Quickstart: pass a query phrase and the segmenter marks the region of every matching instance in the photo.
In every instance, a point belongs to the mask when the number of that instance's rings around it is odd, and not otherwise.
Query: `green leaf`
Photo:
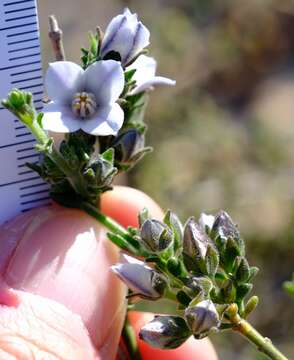
[[[107,149],[102,155],[101,153],[101,158],[106,161],[107,161],[112,164],[113,164],[114,160],[114,149],[112,148]]]
[[[130,82],[132,78],[136,72],[138,70],[134,69],[131,69],[133,70],[126,71],[124,75],[125,75],[125,81],[126,83]]]
[[[117,234],[109,233],[107,233],[107,236],[109,239],[111,241],[120,248],[120,249],[129,251],[130,250],[130,246],[129,245],[124,238]]]
[[[244,283],[244,284],[238,286],[236,290],[236,297],[238,301],[240,301],[246,297],[249,294],[253,287],[253,285],[248,283]]]
[[[244,310],[242,314],[242,317],[246,319],[249,315],[257,306],[259,302],[259,298],[256,296],[252,296],[248,301],[245,306]]]
[[[183,234],[183,227],[181,222],[177,216],[176,214],[169,210],[168,210],[165,215],[163,220],[166,225],[173,231],[174,237],[174,249],[177,254],[177,250],[181,250],[182,248]]]
[[[236,297],[236,290],[234,286],[232,281],[228,279],[224,285],[221,290],[221,294],[225,303],[231,303],[235,301]]]
[[[253,267],[255,266],[251,267],[250,266],[249,275],[248,281],[250,281],[256,276],[259,271],[259,268],[257,267]]]
[[[181,261],[179,261],[179,259],[175,257],[170,257],[167,263],[167,268],[170,273],[177,277],[178,276],[182,274],[182,268]]]
[[[43,128],[42,121],[42,119],[44,115],[45,114],[41,112],[41,113],[38,114],[36,120],[38,124],[41,128]]]
[[[188,306],[190,304],[191,300],[191,299],[184,291],[180,290],[177,294],[176,296],[178,301],[183,305]]]
[[[205,261],[207,273],[211,278],[215,278],[214,277],[218,268],[219,262],[219,255],[217,251],[212,245],[208,245],[206,254],[205,259]]]
[[[236,274],[236,280],[238,284],[239,285],[248,281],[250,274],[250,269],[249,265],[247,261],[244,257],[242,257],[238,268]]]
[[[222,255],[221,260],[223,264],[226,271],[229,272],[232,270],[233,264],[236,258],[236,257],[240,255],[240,253],[238,245],[234,239],[232,238],[228,238],[223,256]]]
[[[145,207],[139,212],[138,217],[139,226],[141,227],[146,220],[150,218],[150,215],[148,209]]]

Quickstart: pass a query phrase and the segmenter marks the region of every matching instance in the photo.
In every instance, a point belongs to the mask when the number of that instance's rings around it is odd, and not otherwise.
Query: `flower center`
[[[92,93],[82,92],[80,93],[76,93],[74,96],[72,103],[72,110],[74,114],[78,117],[83,118],[89,118],[93,116],[96,112],[97,108],[97,105],[95,97]]]

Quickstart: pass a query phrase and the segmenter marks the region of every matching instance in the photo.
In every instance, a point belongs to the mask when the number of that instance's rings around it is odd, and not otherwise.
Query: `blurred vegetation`
[[[152,95],[147,115],[149,126],[149,142],[155,149],[129,177],[130,184],[144,190],[153,197],[165,208],[175,209],[185,219],[192,214],[198,216],[202,211],[213,213],[225,208],[240,226],[240,230],[247,242],[250,262],[262,269],[257,277],[255,291],[260,296],[261,302],[251,319],[265,335],[269,336],[290,358],[294,358],[294,300],[282,290],[284,280],[289,280],[294,269],[294,53],[294,2],[290,0],[151,0],[122,1],[63,0],[62,8],[57,0],[40,2],[41,26],[43,35],[44,65],[52,58],[49,42],[46,37],[46,17],[52,12],[59,16],[65,35],[65,43],[68,59],[79,61],[79,45],[85,44],[87,38],[83,33],[99,24],[104,26],[110,18],[126,6],[139,13],[150,30],[152,37],[151,53],[159,61],[158,73],[177,79],[177,88],[157,90],[156,95]],[[246,343],[236,335],[213,336],[221,359],[259,359]]]

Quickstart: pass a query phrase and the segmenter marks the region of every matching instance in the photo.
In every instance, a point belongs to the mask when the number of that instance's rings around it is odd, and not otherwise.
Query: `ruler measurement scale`
[[[0,44],[1,48],[0,69],[0,98],[5,97],[10,89],[15,88],[32,92],[35,105],[39,111],[42,107],[43,86],[42,75],[41,56],[37,13],[35,0],[0,0]],[[35,173],[26,167],[26,162],[36,162],[39,156],[34,149],[35,141],[27,128],[4,109],[0,107],[0,216],[0,223],[21,212],[27,211],[34,207],[49,204],[48,185]]]

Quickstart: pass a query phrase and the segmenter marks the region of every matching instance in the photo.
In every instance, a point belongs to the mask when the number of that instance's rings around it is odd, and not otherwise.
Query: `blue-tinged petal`
[[[138,58],[135,62],[128,67],[127,66],[127,70],[136,70],[135,74],[133,76],[132,80],[136,80],[136,85],[139,86],[145,82],[150,80],[151,78],[155,77],[157,65],[157,63],[155,59],[151,57],[144,55],[142,55],[138,57]]]
[[[72,112],[70,107],[59,103],[52,102],[46,105],[45,105],[43,109],[44,115],[42,119],[42,124],[44,129],[50,131],[58,133],[69,133],[77,131],[81,128],[81,124],[83,120],[76,118]]]
[[[138,22],[136,26],[135,32],[133,34],[133,41],[128,53],[127,52],[123,59],[122,57],[122,63],[126,64],[130,62],[137,54],[150,44],[150,33],[146,26],[143,25],[142,22]]]
[[[110,104],[115,102],[119,97],[123,90],[125,81],[124,77],[124,73],[122,68],[119,62],[112,60],[105,61],[100,61],[96,62],[88,67],[85,72],[85,90],[94,94],[96,98],[98,106],[102,106]]]
[[[157,64],[155,59],[151,57],[145,55],[141,55],[131,66],[127,67],[127,70],[135,69],[136,71],[132,79],[136,81],[136,86],[131,93],[133,95],[146,90],[146,89],[151,88],[155,86],[164,85],[174,86],[176,83],[175,81],[168,78],[159,76],[155,76]]]
[[[94,117],[83,121],[81,126],[82,130],[88,133],[96,136],[100,136],[117,135],[118,131],[119,131],[123,124],[124,117],[124,113],[120,106],[116,103],[111,105],[100,108]]]
[[[117,16],[113,18],[107,27],[103,38],[101,49],[101,54],[103,58],[109,51],[118,51],[117,47],[116,46],[121,35],[121,32],[128,22],[128,21],[135,26],[136,22],[136,17],[132,17],[131,14],[126,13]]]
[[[143,83],[139,86],[138,86],[132,91],[132,95],[137,94],[147,89],[149,89],[155,86],[166,85],[171,86],[175,86],[176,82],[176,81],[165,77],[157,76],[156,76]]]
[[[72,62],[66,61],[57,61],[50,64],[45,77],[45,85],[48,95],[51,100],[66,104],[70,104],[75,93],[79,92],[83,90],[83,78],[84,70],[78,65]]]

